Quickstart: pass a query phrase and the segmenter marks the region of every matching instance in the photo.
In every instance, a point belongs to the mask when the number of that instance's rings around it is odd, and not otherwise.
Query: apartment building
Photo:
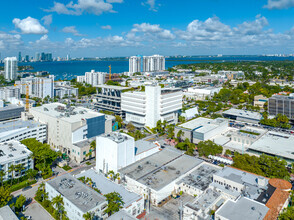
[[[77,97],[78,95],[78,88],[76,88],[69,86],[55,86],[54,89],[54,97],[56,97],[63,98],[67,96],[67,97],[71,97],[73,96]]]
[[[133,56],[129,58],[129,71],[130,73],[141,72],[141,57],[139,56]]]
[[[47,139],[47,126],[46,124],[31,120],[28,120],[17,119],[13,120],[7,121],[0,123],[0,143],[12,140],[16,140],[19,141],[30,138],[34,138],[40,142],[44,143]]]
[[[97,72],[94,70],[89,71],[91,72],[85,72],[85,75],[83,76],[77,76],[77,82],[85,83],[89,84],[93,86],[102,85],[105,83],[105,78],[107,73],[105,72]]]
[[[132,122],[135,126],[140,127],[149,126],[147,127],[154,128],[158,120],[165,121],[169,123],[177,123],[178,114],[182,107],[182,91],[179,89],[164,89],[159,86],[155,84],[145,85],[145,91],[135,91],[125,92],[121,94],[121,106],[122,110],[126,112],[126,122]]]
[[[13,98],[20,99],[20,88],[12,86],[9,86],[5,87],[1,87],[0,90],[0,99],[2,99],[8,101],[9,101],[10,98]]]
[[[154,55],[152,56],[144,56],[143,59],[143,72],[151,72],[156,71],[165,70],[165,57],[160,55]]]
[[[26,146],[15,140],[11,140],[3,143],[0,143],[0,170],[2,170],[5,172],[5,176],[3,177],[3,181],[9,180],[13,177],[14,178],[18,178],[24,175],[27,170],[32,169],[33,169],[34,165],[34,161],[31,156],[32,152],[28,150]],[[22,164],[25,170],[19,171],[8,172],[10,166],[13,165],[15,166],[21,164]]]
[[[48,77],[31,77],[21,78],[20,81],[16,81],[16,83],[15,84],[19,86],[21,94],[26,94],[26,85],[28,85],[29,91],[29,96],[35,97],[42,98],[42,99],[46,97],[53,98],[54,96],[54,77],[55,76],[51,75]]]
[[[83,215],[89,212],[94,214],[94,219],[106,219],[107,215],[104,211],[107,207],[107,203],[106,198],[88,186],[84,184],[69,174],[64,175],[60,176],[46,182],[45,185],[45,190],[48,195],[48,199],[51,200],[55,197],[60,195],[63,199],[64,205],[64,209],[68,218],[72,220],[84,220]]]
[[[4,75],[5,79],[9,81],[14,80],[17,78],[18,72],[18,62],[16,57],[8,57],[4,59]]]
[[[11,104],[5,105],[3,101],[1,99],[0,102],[0,121],[10,120],[13,119],[20,118],[21,116],[21,112],[24,112],[24,108],[23,106],[13,105]]]

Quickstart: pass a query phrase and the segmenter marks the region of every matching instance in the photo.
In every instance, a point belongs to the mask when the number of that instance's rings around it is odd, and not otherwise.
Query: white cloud
[[[106,26],[101,26],[101,28],[107,30],[111,30],[113,28],[109,25],[104,25]]]
[[[264,6],[264,8],[271,9],[287,9],[293,7],[294,7],[294,0],[268,0],[267,5]]]
[[[266,18],[259,15],[257,15],[255,20],[252,22],[244,22],[241,24],[237,26],[239,27],[234,29],[234,30],[243,34],[248,35],[253,35],[261,33],[264,27],[268,25],[268,22]]]
[[[120,0],[78,0],[76,4],[74,4],[72,0],[67,4],[60,3],[58,2],[54,2],[54,6],[49,9],[45,9],[45,11],[50,12],[55,12],[59,14],[76,15],[80,15],[84,13],[87,13],[96,15],[100,15],[103,13],[108,12],[112,13],[116,12],[113,9],[112,3],[121,3],[124,1]]]
[[[142,2],[143,7],[144,6],[148,6],[149,7],[149,11],[150,10],[157,12],[158,8],[157,10],[157,6],[159,6],[159,4],[156,4],[156,0],[146,0],[146,2]]]
[[[6,49],[7,51],[11,50],[15,50],[23,46],[23,42],[21,38],[21,35],[17,34],[9,34],[0,31],[0,41],[2,42],[1,45],[1,49]]]
[[[49,26],[51,25],[52,21],[52,15],[50,14],[51,15],[44,16],[41,20],[43,21],[44,25]]]
[[[69,26],[65,27],[61,30],[65,33],[70,33],[76,36],[83,36],[83,35],[79,33],[75,26]]]
[[[20,29],[23,34],[47,34],[48,32],[48,30],[44,27],[42,26],[38,20],[31,17],[24,18],[26,19],[21,20],[17,18],[13,19],[13,24],[14,24],[16,28]]]

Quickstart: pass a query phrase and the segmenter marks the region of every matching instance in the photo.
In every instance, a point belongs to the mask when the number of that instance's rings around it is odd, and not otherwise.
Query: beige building
[[[262,109],[264,108],[264,104],[268,101],[268,98],[262,95],[258,95],[254,97],[254,106],[256,107],[260,107]]]

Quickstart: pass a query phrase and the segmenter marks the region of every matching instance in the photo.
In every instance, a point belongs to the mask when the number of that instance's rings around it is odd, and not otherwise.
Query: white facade
[[[16,57],[8,57],[4,59],[4,69],[5,73],[4,75],[6,80],[11,81],[11,80],[15,80],[17,77],[18,66],[18,62]]]
[[[48,198],[50,201],[55,197],[60,195],[63,199],[64,205],[64,211],[66,211],[66,216],[71,220],[84,220],[83,215],[89,212],[94,213],[94,217],[98,217],[105,219],[107,215],[104,211],[107,206],[107,202],[105,198],[101,195],[69,174],[64,175],[56,178],[45,183],[45,190],[48,194]]]
[[[54,91],[54,96],[57,97],[57,96],[61,98],[66,97],[64,96],[71,97],[73,94],[76,98],[78,95],[78,88],[76,88],[69,86],[55,86]]]
[[[107,134],[103,136],[96,137],[96,170],[101,172],[106,173],[111,170],[117,173],[118,169],[125,167],[135,162],[135,146],[134,139],[126,134],[116,133],[110,133],[112,134]]]
[[[20,172],[13,171],[13,178],[18,178],[24,175],[27,170],[32,169],[33,169],[34,165],[34,161],[31,157],[32,153],[30,150],[28,150],[26,146],[15,140],[14,140],[9,141],[4,143],[0,143],[0,170],[2,170],[5,172],[5,176],[3,177],[3,181],[5,181],[12,178],[12,173],[8,172],[10,166],[13,165],[15,166],[19,164],[22,164],[25,169]]]
[[[16,99],[20,99],[20,88],[12,86],[8,86],[6,87],[0,88],[0,99],[3,99],[7,101],[11,98],[15,97]]]
[[[16,82],[17,85],[19,85],[21,93],[22,94],[26,94],[26,85],[30,86],[29,87],[29,95],[35,97],[42,98],[42,99],[48,96],[51,98],[55,97],[54,96],[54,77],[55,76],[51,75],[47,78],[43,77],[31,77],[23,78],[19,81]]]
[[[126,92],[121,94],[122,100],[121,104],[122,110],[126,112],[126,121],[131,122],[137,126],[147,126],[151,128],[155,127],[158,120],[164,121],[165,120],[170,123],[177,123],[177,118],[178,112],[182,107],[182,91],[178,90],[163,90],[160,86],[154,85],[146,85],[145,92]]]
[[[95,70],[91,70],[91,72],[85,72],[85,75],[83,76],[77,76],[77,82],[90,84],[91,85],[93,86],[102,85],[105,83],[105,77],[107,73],[105,72],[96,72]]]
[[[151,72],[156,71],[165,70],[165,60],[164,56],[158,55],[155,55],[151,56],[144,56],[143,59],[143,72]]]
[[[193,93],[196,98],[199,99],[203,100],[207,97],[208,98],[212,98],[215,94],[219,93],[219,91],[223,88],[221,87],[194,87],[192,88],[188,88],[188,92],[191,93]]]
[[[24,121],[20,119],[9,121],[8,121],[0,123],[0,143],[6,141],[15,140],[19,141],[30,138],[34,138],[40,142],[44,143],[47,139],[47,128],[46,124],[44,124],[30,120],[28,121]]]
[[[141,57],[137,56],[133,56],[129,58],[129,71],[130,73],[141,72]]]

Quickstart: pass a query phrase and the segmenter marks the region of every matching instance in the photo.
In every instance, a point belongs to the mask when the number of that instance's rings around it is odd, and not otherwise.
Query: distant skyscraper
[[[66,60],[69,61],[71,59],[69,54],[67,54]]]
[[[139,56],[133,56],[129,58],[129,71],[130,73],[141,72],[141,57]]]
[[[40,53],[35,53],[35,61],[40,61]]]
[[[149,72],[156,71],[165,70],[165,60],[164,56],[158,55],[155,55],[151,56],[144,56],[143,59],[143,72]]]
[[[18,57],[18,62],[21,62],[22,60],[22,56],[20,51]]]
[[[5,75],[5,79],[11,81],[11,80],[15,80],[17,77],[18,66],[18,62],[16,57],[8,57],[4,59],[4,65]]]
[[[29,62],[30,60],[29,55],[26,55],[25,58],[25,62]]]

